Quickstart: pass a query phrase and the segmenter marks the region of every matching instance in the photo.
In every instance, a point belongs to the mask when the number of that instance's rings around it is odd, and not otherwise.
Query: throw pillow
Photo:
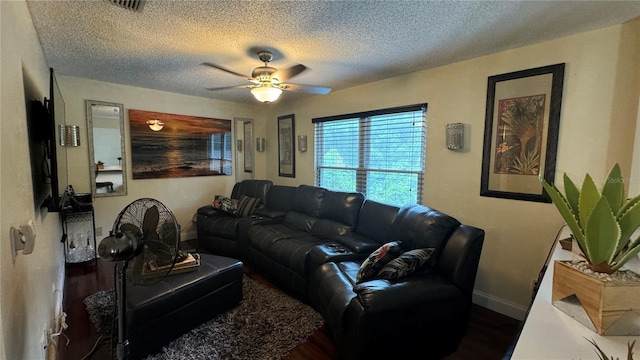
[[[246,195],[242,195],[239,200],[238,206],[236,214],[239,217],[243,217],[247,216],[252,215],[260,200],[259,198],[250,197]]]
[[[235,215],[238,205],[238,200],[229,198],[225,196],[221,195],[215,195],[212,205],[215,208]]]
[[[415,272],[427,263],[435,251],[435,248],[425,248],[423,249],[416,249],[405,252],[390,261],[379,271],[375,277],[377,278],[390,280],[405,277]]]
[[[390,261],[403,253],[400,241],[393,241],[395,242],[390,242],[383,245],[370,254],[361,265],[356,277],[356,283],[360,283],[374,278],[381,269]]]

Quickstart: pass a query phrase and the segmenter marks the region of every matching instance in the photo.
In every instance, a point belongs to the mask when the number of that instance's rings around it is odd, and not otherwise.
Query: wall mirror
[[[236,149],[235,153],[236,167],[236,182],[248,179],[254,179],[254,149],[253,134],[253,119],[238,118],[234,118],[234,126]]]
[[[90,100],[86,100],[86,110],[88,134],[90,175],[92,192],[94,197],[116,196],[122,196],[127,194],[124,135],[124,122],[123,105],[114,103]]]

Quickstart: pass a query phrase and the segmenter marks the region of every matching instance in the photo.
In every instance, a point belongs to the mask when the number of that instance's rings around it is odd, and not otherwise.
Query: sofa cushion
[[[364,198],[363,194],[356,192],[347,192],[327,191],[324,196],[322,203],[320,218],[334,220],[350,227],[354,227],[357,221],[358,217]]]
[[[251,197],[246,195],[242,195],[238,203],[237,208],[236,215],[239,217],[243,217],[251,215],[259,204],[260,200],[259,198]]]
[[[360,211],[355,229],[354,231],[359,234],[380,244],[390,241],[389,237],[392,225],[398,213],[399,209],[398,207],[377,202],[370,200],[365,200]]]
[[[297,191],[297,187],[278,185],[273,185],[270,190],[267,197],[268,201],[266,205],[268,209],[280,211],[290,211],[293,205],[293,200]]]
[[[290,211],[286,213],[284,220],[284,224],[296,230],[310,233],[312,228],[317,220],[317,218],[301,212],[295,211]]]
[[[242,181],[235,184],[231,194],[231,199],[240,199],[241,195],[246,195],[252,197],[260,199],[260,203],[263,204],[268,205],[267,196],[272,186],[272,181],[268,180],[256,180],[248,179]]]
[[[403,242],[403,246],[408,250],[419,248],[435,248],[436,256],[440,256],[442,248],[453,232],[460,226],[460,222],[452,217],[436,210],[423,205],[412,204],[403,206],[399,211],[397,216],[394,221],[391,231],[395,239]]]
[[[375,277],[382,268],[390,261],[403,253],[402,244],[399,240],[398,241],[390,242],[383,245],[377,249],[367,257],[361,265],[356,277],[356,283],[358,283],[369,280]]]
[[[212,205],[215,208],[226,212],[232,214],[236,214],[238,206],[238,200],[229,198],[225,196],[221,195],[215,195]]]
[[[306,214],[313,217],[320,218],[322,203],[327,190],[326,189],[318,187],[306,185],[300,185],[297,189],[293,202],[292,210]]]
[[[307,256],[313,247],[323,243],[323,241],[307,232],[299,231],[283,224],[270,224],[266,225],[254,225],[249,228],[250,247],[265,255],[275,262],[284,266],[302,276],[306,277],[307,265]]]
[[[317,219],[314,223],[311,229],[311,233],[321,238],[332,240],[336,240],[338,236],[342,235],[352,230],[352,227],[337,221],[332,220],[328,219]]]
[[[431,248],[425,249],[416,249],[405,252],[388,262],[377,274],[374,278],[392,280],[408,276],[425,266],[431,257],[435,249]]]

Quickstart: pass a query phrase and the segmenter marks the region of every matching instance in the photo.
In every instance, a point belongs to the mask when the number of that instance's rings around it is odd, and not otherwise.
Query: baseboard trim
[[[472,300],[474,304],[478,305],[499,313],[521,321],[524,319],[527,309],[527,308],[522,306],[493,296],[480,291],[474,290]]]

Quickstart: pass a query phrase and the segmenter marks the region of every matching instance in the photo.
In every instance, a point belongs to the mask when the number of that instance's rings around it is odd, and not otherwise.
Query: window
[[[363,193],[369,199],[398,206],[410,203],[421,203],[424,174],[424,160],[426,145],[426,104],[409,106],[313,119],[315,126],[315,151],[316,185],[337,191],[357,191]]]
[[[232,163],[231,136],[231,132],[226,132],[222,133],[217,133],[211,134],[210,141],[210,170],[215,170],[222,174],[230,175],[232,172]]]

